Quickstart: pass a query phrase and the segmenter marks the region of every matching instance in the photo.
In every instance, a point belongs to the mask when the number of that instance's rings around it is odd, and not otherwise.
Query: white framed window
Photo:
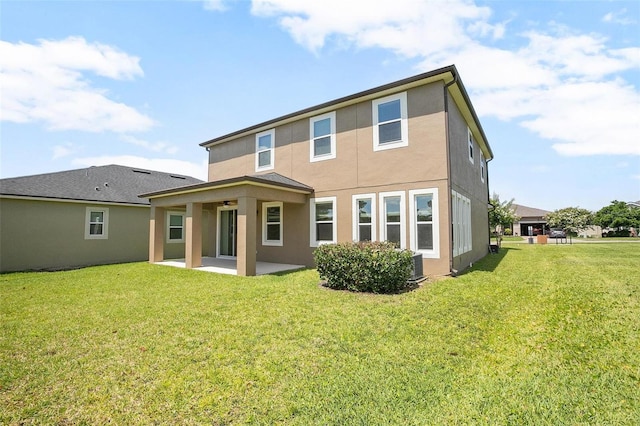
[[[185,212],[168,211],[166,219],[167,226],[166,241],[168,243],[183,243],[185,239],[184,240]]]
[[[86,207],[85,224],[85,239],[108,239],[108,232],[109,212],[109,208],[93,207]]]
[[[336,112],[330,112],[319,116],[310,118],[310,161],[313,162],[336,158]]]
[[[255,170],[258,171],[269,170],[274,168],[275,128],[256,134],[255,141]]]
[[[411,250],[422,254],[423,258],[440,258],[439,245],[439,221],[438,198],[438,188],[427,188],[429,189],[409,190],[410,221],[410,246]]]
[[[480,164],[481,168],[480,175],[482,184],[483,183],[485,182],[486,166],[486,162],[484,156],[482,152],[480,152]]]
[[[266,202],[262,204],[262,244],[269,246],[283,246],[283,202]]]
[[[402,249],[406,248],[405,194],[403,190],[396,192],[386,192],[380,193],[380,203],[379,207],[380,221],[380,240],[392,242]]]
[[[469,160],[473,165],[474,163],[474,145],[472,133],[470,129],[468,129],[468,150]]]
[[[378,151],[382,150],[408,146],[407,93],[403,92],[372,101],[373,119],[373,147],[374,151]]]
[[[310,246],[316,247],[322,244],[337,242],[336,197],[324,197],[311,199],[310,212]]]
[[[452,191],[452,216],[453,238],[453,253],[455,257],[471,250],[472,246],[471,213],[471,206],[470,199],[455,191]]]
[[[352,209],[353,214],[352,229],[352,233],[353,241],[376,241],[376,194],[365,194],[353,195],[352,200],[353,200]]]

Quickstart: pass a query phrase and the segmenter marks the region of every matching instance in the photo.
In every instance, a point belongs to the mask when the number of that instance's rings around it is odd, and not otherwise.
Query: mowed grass
[[[320,287],[314,269],[284,275],[240,278],[138,263],[51,273],[19,273],[0,276],[0,424],[360,424],[630,424],[640,424],[640,244],[589,244],[571,246],[506,244],[498,255],[490,255],[463,276],[432,281],[414,292],[390,296],[336,292]]]

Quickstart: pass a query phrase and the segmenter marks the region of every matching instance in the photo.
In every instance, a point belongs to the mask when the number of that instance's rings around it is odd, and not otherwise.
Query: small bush
[[[508,228],[505,228],[504,233],[504,235],[511,236],[513,234],[512,229]]]
[[[333,289],[378,293],[397,293],[408,288],[407,281],[410,277],[412,272],[412,252],[408,250],[397,250],[392,242],[364,242],[356,243],[350,242],[348,243],[330,244],[322,245],[315,250],[314,257],[318,271],[322,279],[326,280],[326,286]]]

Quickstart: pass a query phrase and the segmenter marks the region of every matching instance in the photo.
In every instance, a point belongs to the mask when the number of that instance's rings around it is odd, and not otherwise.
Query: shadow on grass
[[[502,261],[509,251],[516,251],[521,249],[514,247],[504,247],[504,246],[499,249],[497,253],[490,253],[479,261],[475,263],[473,267],[467,269],[458,275],[459,276],[464,275],[470,272],[477,271],[493,272]]]

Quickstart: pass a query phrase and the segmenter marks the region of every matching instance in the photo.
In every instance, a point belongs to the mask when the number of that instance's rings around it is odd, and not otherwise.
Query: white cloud
[[[68,142],[62,145],[57,145],[52,148],[53,152],[53,156],[52,159],[54,160],[62,158],[67,157],[77,152],[78,149],[71,143]]]
[[[173,159],[155,158],[150,158],[127,155],[120,156],[106,156],[77,158],[72,160],[72,164],[76,166],[83,167],[98,166],[114,164],[144,169],[185,175],[197,178],[206,181],[208,176],[208,165],[205,159],[200,164],[187,161]]]
[[[151,151],[158,152],[163,152],[169,154],[173,154],[177,153],[179,149],[178,147],[167,142],[160,141],[156,142],[152,142],[145,140],[129,135],[121,135],[120,139],[127,143],[138,146],[142,147]]]
[[[359,1],[328,0],[320,2],[302,2],[294,0],[253,0],[252,11],[255,15],[277,19],[281,27],[292,35],[294,40],[311,51],[318,52],[330,40],[339,45],[351,45],[357,48],[384,48],[404,57],[420,59],[420,70],[428,70],[453,63],[457,65],[479,114],[517,122],[525,128],[552,142],[555,150],[561,155],[640,154],[637,136],[640,132],[640,95],[638,88],[622,79],[620,73],[640,68],[640,47],[613,48],[605,36],[581,33],[555,22],[548,23],[546,32],[534,31],[506,34],[514,18],[502,23],[493,23],[490,7],[481,7],[470,1],[420,2],[413,0]],[[508,37],[510,48],[495,46],[495,40]],[[625,14],[624,10],[607,18],[611,22]]]
[[[628,25],[635,24],[637,21],[633,19],[626,17],[628,9],[624,8],[620,10],[615,12],[610,12],[605,15],[602,19],[603,22],[609,23],[613,23],[623,25]]]
[[[83,37],[70,37],[63,40],[39,40],[37,44],[13,43],[0,40],[0,76],[2,95],[0,119],[17,123],[44,122],[51,130],[79,130],[93,132],[111,131],[116,132],[146,131],[154,125],[153,120],[130,106],[110,99],[106,90],[93,87],[86,74],[90,73],[114,80],[130,80],[143,74],[138,58],[121,51],[115,47],[97,43],[88,43]]]
[[[227,1],[223,0],[203,0],[203,6],[205,10],[216,11],[220,12],[223,11],[227,10],[227,4],[226,6]]]

